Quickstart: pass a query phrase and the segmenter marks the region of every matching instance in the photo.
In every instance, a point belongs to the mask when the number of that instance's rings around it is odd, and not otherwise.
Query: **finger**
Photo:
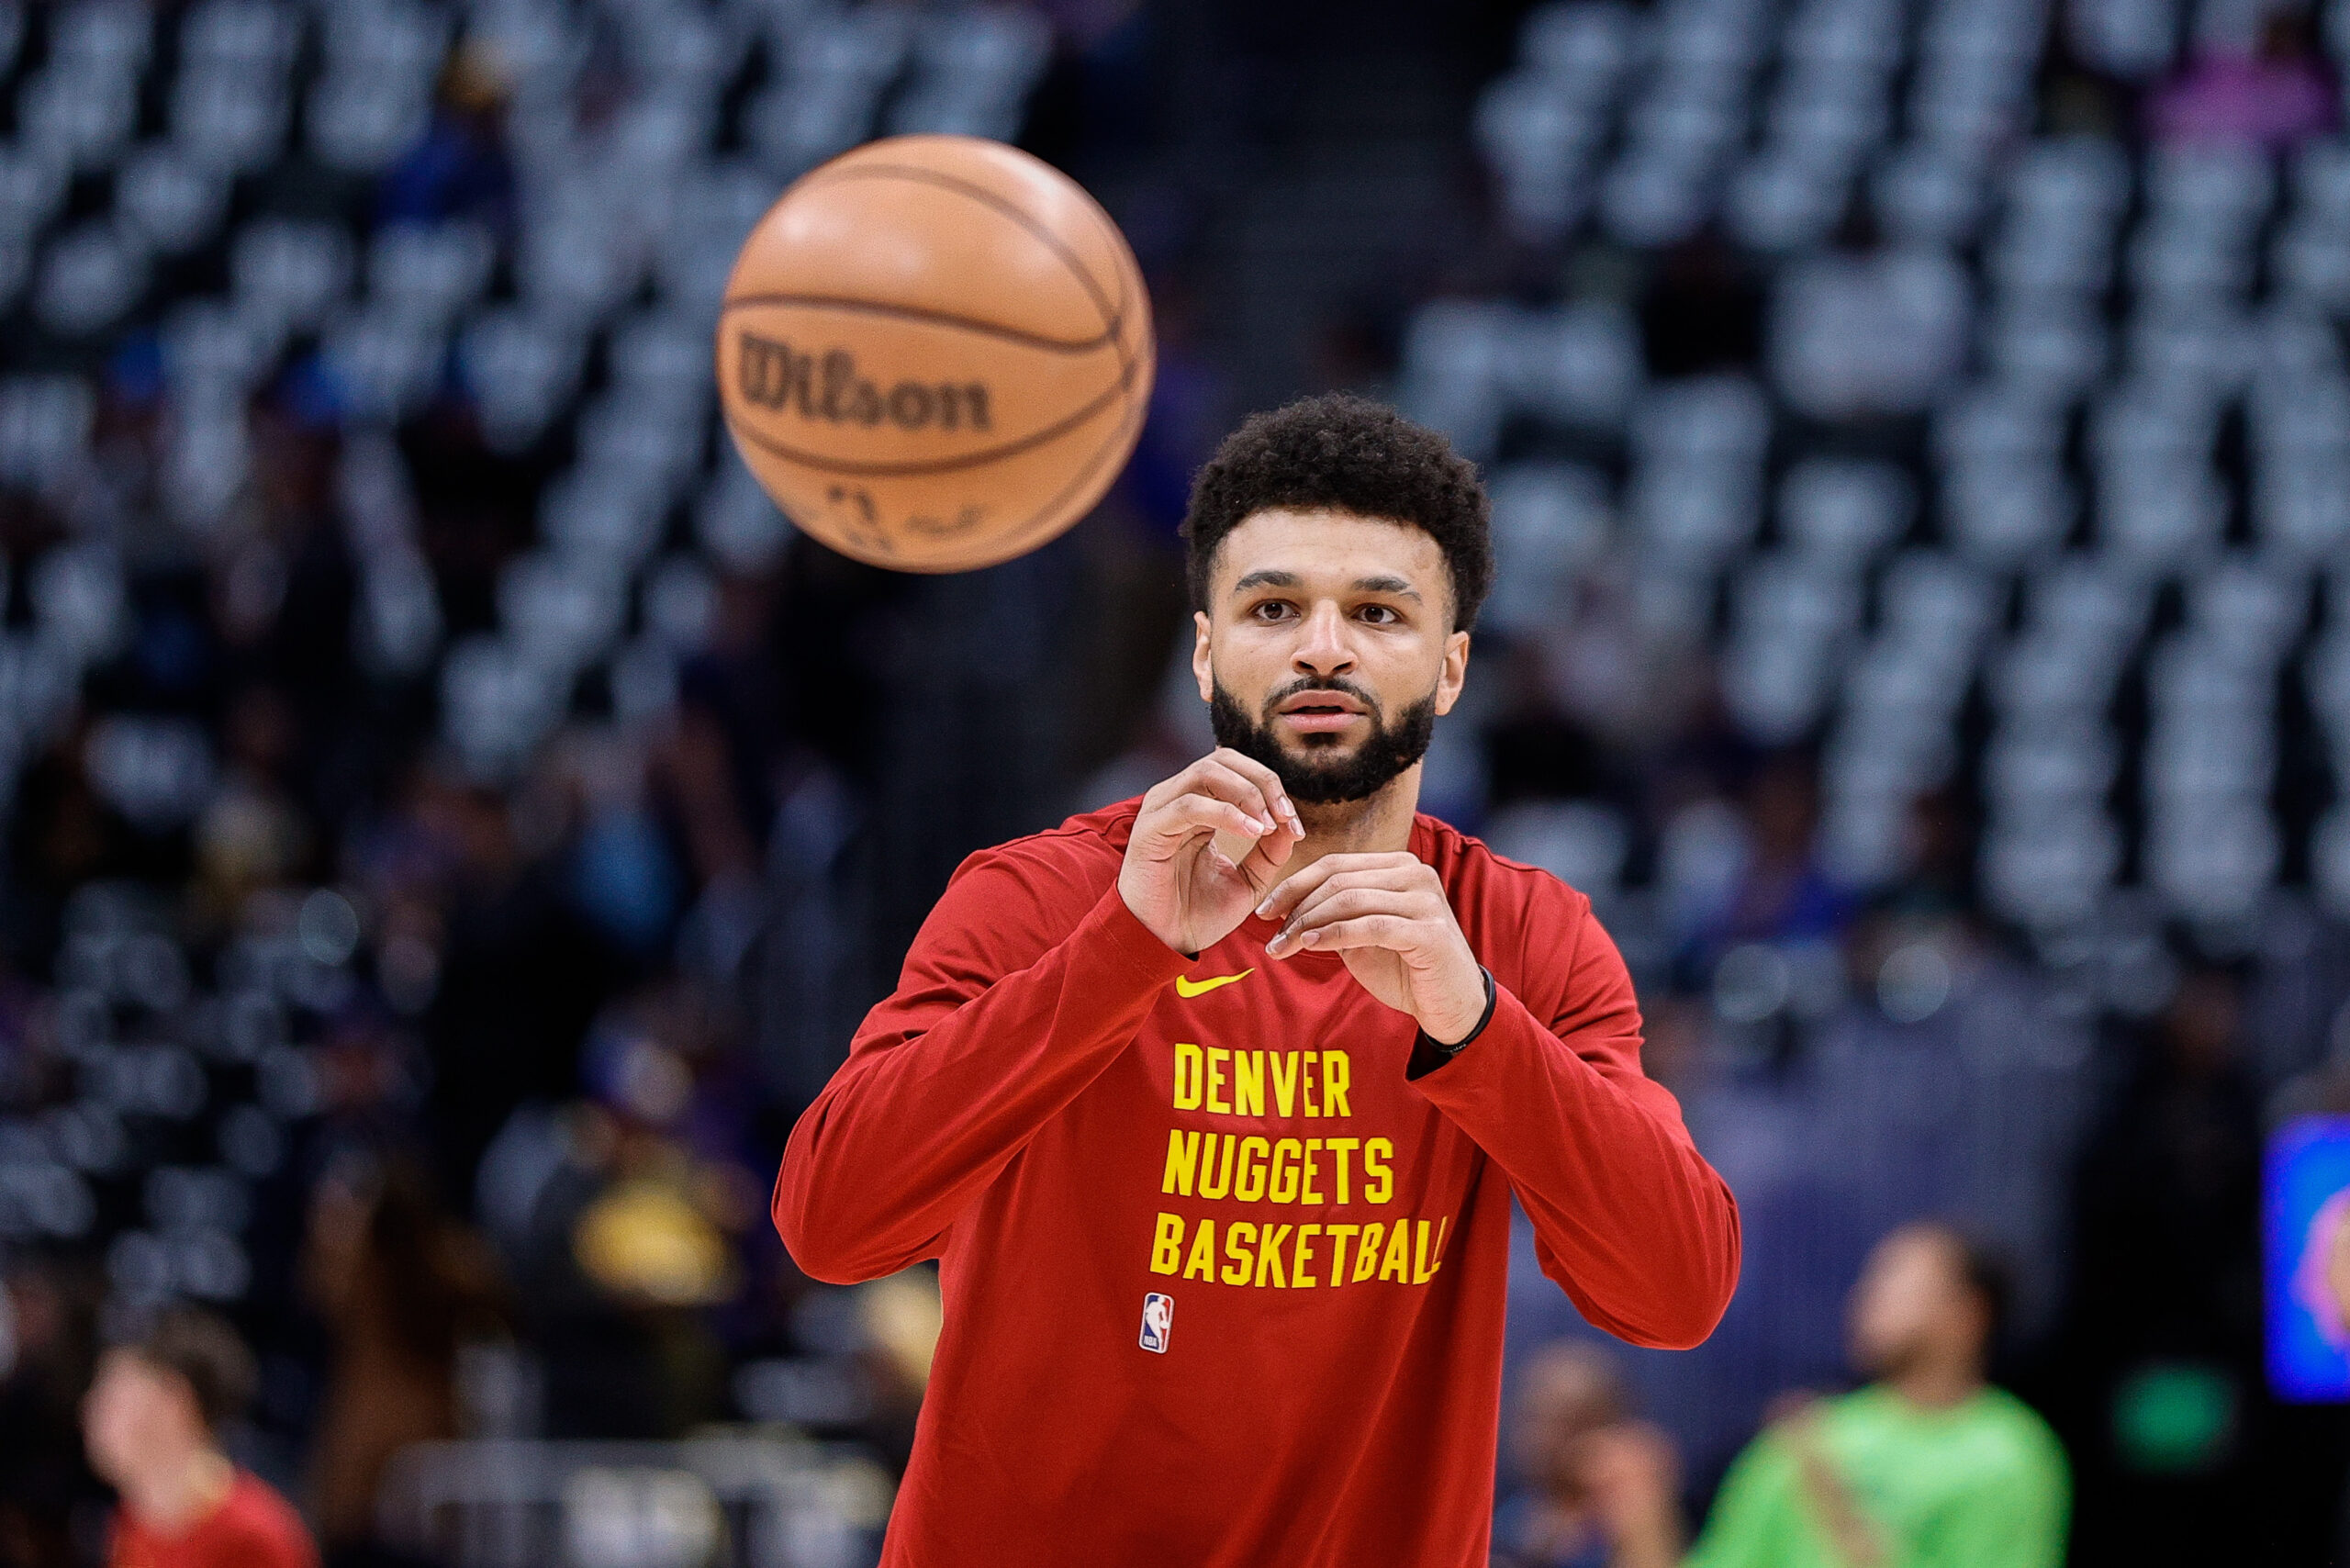
[[[1407,890],[1364,884],[1339,886],[1334,884],[1326,886],[1293,915],[1281,933],[1293,937],[1313,929],[1365,914],[1391,913],[1411,918],[1423,918],[1427,913]]]
[[[1311,924],[1322,924],[1325,912],[1346,894],[1375,890],[1397,909],[1413,913],[1427,913],[1409,910],[1414,897],[1432,891],[1407,869],[1382,868],[1346,872],[1326,879],[1303,899],[1295,902],[1283,929],[1292,935]]]
[[[1414,906],[1409,895],[1390,889],[1353,888],[1328,892],[1309,911],[1294,918],[1266,944],[1269,957],[1280,957],[1304,948],[1322,945],[1313,939],[1316,934],[1351,920],[1377,917],[1393,917],[1417,924],[1426,920],[1427,911]]]
[[[1281,866],[1284,864],[1302,837],[1302,829],[1284,822],[1278,831],[1261,838],[1239,864],[1238,869],[1252,888],[1261,893],[1273,885]]]
[[[1216,753],[1193,764],[1193,787],[1217,795],[1260,817],[1269,832],[1281,826],[1285,820],[1274,805],[1274,796],[1267,792],[1266,785],[1248,773],[1228,765],[1224,759],[1226,754]],[[1278,779],[1270,779],[1274,791],[1278,791]]]
[[[1258,840],[1269,832],[1259,818],[1232,803],[1203,794],[1184,794],[1164,803],[1152,813],[1147,825],[1138,823],[1148,847],[1163,854],[1203,833],[1227,832]]]
[[[1163,809],[1166,805],[1187,795],[1203,795],[1227,801],[1259,820],[1262,831],[1270,832],[1280,824],[1257,785],[1212,758],[1202,758],[1158,788],[1159,798],[1154,801],[1147,795],[1145,810]]]
[[[1210,755],[1209,760],[1217,762],[1255,784],[1277,817],[1295,827],[1302,837],[1303,829],[1297,810],[1274,769],[1230,747],[1220,747]]]
[[[1416,951],[1424,942],[1420,922],[1393,913],[1378,913],[1323,925],[1299,934],[1291,944],[1284,946],[1284,953],[1303,950],[1327,951],[1375,948],[1401,952]],[[1268,957],[1276,956],[1269,944]]]
[[[1331,878],[1359,871],[1393,869],[1409,872],[1415,868],[1425,873],[1429,868],[1407,852],[1329,854],[1284,880],[1259,906],[1257,913],[1267,918],[1279,918]]]

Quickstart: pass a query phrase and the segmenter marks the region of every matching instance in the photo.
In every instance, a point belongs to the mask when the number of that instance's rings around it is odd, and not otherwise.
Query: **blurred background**
[[[1629,1403],[1672,1435],[1695,1507],[1783,1394],[1845,1385],[1841,1304],[1872,1243],[1908,1218],[1953,1219],[1998,1244],[2019,1283],[1998,1374],[2055,1423],[2074,1467],[2076,1562],[2328,1562],[2343,1542],[2349,1437],[2339,1406],[2274,1399],[2262,1376],[2259,1189],[2264,1138],[2293,1118],[2349,1109],[2350,628],[2350,141],[2339,138],[2350,6],[2334,0],[1047,0],[1025,8],[757,0],[74,0],[0,7],[0,1562],[95,1562],[107,1498],[82,1464],[73,1408],[103,1335],[168,1299],[225,1311],[259,1353],[262,1393],[231,1449],[300,1503],[337,1561],[490,1562],[662,1564],[868,1561],[908,1443],[939,1309],[923,1271],[845,1292],[797,1273],[764,1213],[779,1147],[964,854],[1146,788],[1213,744],[1187,676],[1178,524],[1191,472],[1241,413],[1331,386],[1390,398],[1486,466],[1502,568],[1463,702],[1429,755],[1424,806],[1591,893],[1640,985],[1649,1057],[1743,1205],[1746,1274],[1724,1326],[1695,1353],[1617,1353]],[[1035,555],[982,573],[920,579],[854,566],[794,534],[715,430],[709,344],[733,248],[789,178],[869,136],[918,129],[1014,139],[1086,182],[1126,229],[1155,290],[1161,368],[1140,451],[1098,514]],[[1531,1266],[1513,1297],[1513,1363],[1592,1333]],[[1542,1467],[1539,1436],[1505,1445],[1505,1490]]]

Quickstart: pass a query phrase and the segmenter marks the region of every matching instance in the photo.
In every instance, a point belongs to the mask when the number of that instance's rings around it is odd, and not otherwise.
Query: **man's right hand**
[[[1220,748],[1145,793],[1117,884],[1122,898],[1136,917],[1169,946],[1189,955],[1203,951],[1237,927],[1277,880],[1280,868],[1304,834],[1297,812],[1272,769],[1230,748]],[[1215,846],[1217,834],[1227,834],[1240,858],[1237,860]]]

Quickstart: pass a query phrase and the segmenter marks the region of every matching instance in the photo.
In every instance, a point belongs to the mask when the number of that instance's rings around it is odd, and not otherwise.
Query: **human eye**
[[[1294,616],[1296,609],[1286,601],[1278,599],[1268,599],[1260,601],[1250,608],[1249,613],[1252,618],[1263,622],[1271,623],[1287,620]]]
[[[1358,612],[1360,618],[1371,624],[1382,626],[1400,624],[1403,617],[1392,607],[1384,604],[1373,603],[1362,606]]]

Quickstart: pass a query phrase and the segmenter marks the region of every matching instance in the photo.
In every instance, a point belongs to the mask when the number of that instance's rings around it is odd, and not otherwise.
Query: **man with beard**
[[[1640,1345],[1690,1347],[1710,1333],[1736,1282],[1735,1203],[1691,1144],[1672,1095],[1640,1072],[1640,1021],[1625,966],[1583,895],[1415,811],[1431,728],[1462,691],[1472,623],[1493,572],[1486,500],[1474,471],[1438,436],[1359,398],[1322,397],[1249,420],[1200,472],[1185,527],[1196,631],[1193,667],[1222,745],[1145,795],[972,857],[957,872],[842,1069],[791,1134],[774,1198],[775,1223],[800,1266],[822,1280],[861,1281],[939,1258],[946,1322],[883,1563],[1382,1564],[1483,1568],[1490,1532],[1513,1192],[1534,1222],[1541,1264],[1593,1323]]]

